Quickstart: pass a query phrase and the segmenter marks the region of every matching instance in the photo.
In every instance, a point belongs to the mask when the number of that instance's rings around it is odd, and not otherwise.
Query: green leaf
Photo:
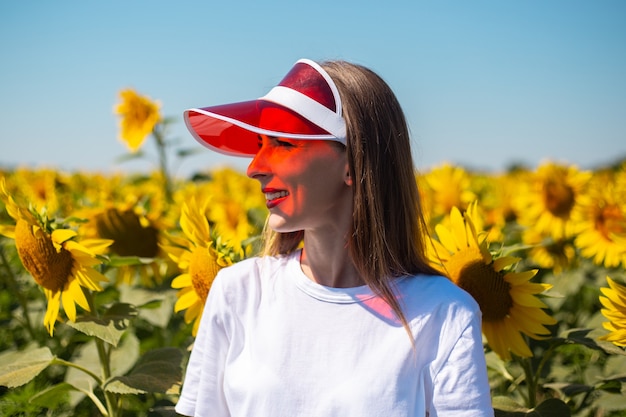
[[[626,350],[617,346],[617,345],[613,344],[613,343],[601,340],[596,340],[598,347],[608,354],[619,355],[626,356]]]
[[[119,301],[131,303],[142,307],[139,311],[139,317],[156,326],[163,328],[167,326],[174,312],[174,307],[176,300],[176,290],[165,290],[153,291],[141,288],[132,287],[127,285],[122,285],[119,287],[120,293]],[[157,308],[146,309],[142,308],[145,306],[155,307],[157,301],[159,303]]]
[[[64,382],[48,388],[31,397],[30,402],[41,406],[49,408],[51,405],[59,402],[59,398],[73,391],[79,392],[89,397],[99,410],[103,416],[109,416],[106,408],[94,393],[92,389],[82,389],[66,382]]]
[[[571,411],[569,407],[566,403],[559,399],[552,398],[543,402],[527,415],[535,417],[571,417]]]
[[[75,322],[68,321],[67,324],[71,327],[90,336],[94,336],[116,347],[121,337],[128,326],[128,321],[136,317],[138,313],[136,308],[130,304],[126,303],[115,303],[106,311],[102,317],[86,316],[79,317]]]
[[[620,394],[622,391],[622,387],[625,382],[626,384],[626,373],[621,375],[615,375],[611,377],[605,379],[596,386],[596,389],[616,394]]]
[[[127,303],[116,303],[107,309],[102,318],[104,320],[109,320],[113,321],[118,322],[118,326],[125,328],[127,327],[127,321],[136,317],[138,314],[137,308],[131,304]]]
[[[9,388],[17,387],[26,384],[34,378],[47,367],[48,367],[54,358],[49,348],[43,347],[41,348],[29,349],[22,351],[17,351],[3,352],[0,356],[0,380],[0,386],[5,386]]]
[[[185,157],[193,155],[199,154],[205,151],[204,149],[201,149],[197,147],[193,148],[180,149],[176,151],[177,156],[182,158]]]
[[[109,362],[111,371],[111,375],[123,375],[131,370],[139,358],[139,346],[140,342],[133,332],[127,332],[115,349],[111,349]],[[77,348],[72,359],[73,363],[96,374],[101,373],[101,364],[96,342],[96,339],[93,338]],[[76,387],[78,391],[70,393],[70,404],[74,406],[83,399],[88,392],[93,391],[94,384],[92,379],[82,371],[73,367],[69,367],[65,376],[65,381]]]
[[[575,343],[595,350],[602,351],[608,354],[626,355],[626,351],[608,342],[594,339],[588,336],[592,329],[582,329],[579,328],[575,329],[571,329],[565,332],[559,337],[553,338],[554,341],[561,343]]]
[[[111,267],[132,266],[136,266],[147,265],[152,263],[156,260],[153,258],[149,258],[133,256],[111,256],[108,261],[107,265]]]
[[[548,383],[543,386],[560,392],[569,397],[573,397],[574,396],[583,393],[587,393],[593,391],[593,387],[584,384],[568,383]]]
[[[154,415],[154,417],[180,417],[180,414],[177,414],[177,413],[174,406],[158,406],[160,407],[155,407],[150,410],[151,415]]]
[[[139,309],[144,309],[151,310],[160,308],[163,303],[163,300],[153,300],[148,302],[147,302],[138,306]]]
[[[145,157],[145,154],[141,151],[136,151],[138,152],[125,154],[117,157],[115,160],[116,163],[122,163],[128,161],[140,159]]]
[[[561,400],[554,398],[549,399],[543,402],[533,409],[530,410],[505,397],[497,397],[493,399],[493,404],[495,413],[495,417],[571,417],[571,412],[567,404]]]
[[[525,415],[525,413],[528,409],[508,397],[500,396],[496,396],[492,398],[492,404],[494,408],[499,411],[508,413],[515,412],[523,412],[519,415]],[[496,415],[515,415],[513,414],[500,414],[496,413]]]
[[[41,391],[30,398],[30,402],[34,404],[38,405],[42,407],[48,407],[52,404],[57,403],[65,396],[71,391],[78,390],[74,386],[68,383],[64,382],[63,383],[57,384],[47,388]]]
[[[506,362],[499,358],[495,352],[491,351],[485,354],[486,363],[489,370],[492,370],[500,375],[507,380],[512,381],[515,379],[510,373],[506,366]]]
[[[181,365],[183,357],[182,351],[177,348],[160,348],[148,352],[142,356],[133,369],[128,375],[112,378],[105,386],[105,390],[112,392],[124,394],[132,394],[154,392],[171,394],[178,393],[182,380],[182,369]]]
[[[115,377],[117,378],[112,380],[106,385],[105,389],[106,391],[118,394],[134,395],[143,394],[147,393],[148,391],[140,389],[134,388],[122,382],[121,377]]]
[[[601,384],[597,387],[597,389],[617,394],[621,393],[622,384],[621,382],[617,380],[612,380],[614,381],[608,381]]]

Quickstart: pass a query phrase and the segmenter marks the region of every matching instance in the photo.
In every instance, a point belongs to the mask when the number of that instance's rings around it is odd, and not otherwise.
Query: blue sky
[[[298,58],[344,59],[366,65],[379,73],[394,89],[406,113],[414,139],[416,164],[421,171],[448,162],[496,172],[516,162],[534,166],[548,159],[591,169],[626,156],[626,0],[501,0],[385,1],[319,0],[314,2],[288,1],[111,1],[0,2],[0,167],[49,167],[72,171],[146,171],[157,168],[153,143],[143,145],[148,157],[140,161],[118,162],[127,150],[118,139],[118,121],[112,110],[122,88],[130,88],[161,102],[163,115],[175,118],[169,137],[177,142],[176,149],[195,149],[203,151],[180,162],[172,155],[170,162],[175,173],[182,176],[223,165],[245,170],[247,159],[222,156],[200,148],[186,131],[181,114],[187,108],[245,100],[261,96],[277,83]]]

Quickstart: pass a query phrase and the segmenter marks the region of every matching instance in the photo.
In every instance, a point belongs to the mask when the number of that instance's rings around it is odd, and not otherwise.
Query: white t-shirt
[[[288,256],[251,258],[220,271],[211,288],[187,369],[181,396],[176,407],[177,412],[185,415],[207,417],[332,417],[392,417],[493,416],[481,335],[480,310],[472,297],[444,277],[420,276],[397,279],[397,293],[414,337],[414,349],[405,329],[387,304],[366,286],[351,288],[329,288],[313,282],[300,270],[300,251]]]

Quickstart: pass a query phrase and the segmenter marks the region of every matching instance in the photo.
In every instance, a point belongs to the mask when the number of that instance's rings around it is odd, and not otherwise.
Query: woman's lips
[[[281,203],[289,194],[286,190],[263,189],[265,196],[267,209],[272,208]]]

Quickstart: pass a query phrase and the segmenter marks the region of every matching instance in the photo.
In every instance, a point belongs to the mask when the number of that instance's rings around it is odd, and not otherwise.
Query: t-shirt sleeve
[[[219,274],[214,281],[206,301],[200,324],[187,367],[181,395],[176,406],[176,413],[188,416],[200,416],[223,417],[229,416],[223,391],[224,364],[229,343],[227,328],[226,304]]]
[[[451,417],[455,416],[478,417],[494,417],[494,412],[492,407],[484,351],[483,352],[480,313],[473,315],[469,323],[462,331],[459,337],[449,351],[448,357],[442,361],[442,365],[435,376],[433,398],[429,417]]]

